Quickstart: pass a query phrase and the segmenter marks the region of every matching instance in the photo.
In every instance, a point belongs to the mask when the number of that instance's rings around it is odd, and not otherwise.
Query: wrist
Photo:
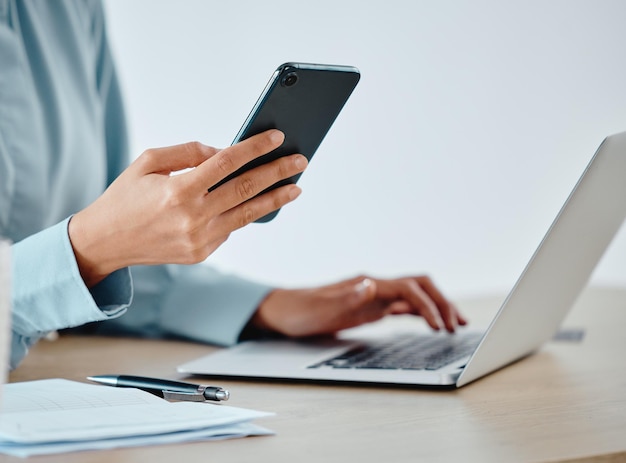
[[[111,248],[96,234],[91,232],[88,227],[84,216],[84,212],[82,211],[72,216],[68,225],[68,236],[73,249],[77,265],[81,276],[87,287],[90,288],[96,285],[114,271],[123,267],[116,267],[113,262]]]
[[[274,289],[269,292],[265,297],[259,304],[256,311],[253,315],[250,320],[249,325],[252,329],[264,332],[270,331],[274,331],[268,322],[268,313],[271,309],[272,303],[276,296],[276,293],[281,290]]]
[[[242,330],[239,336],[239,341],[243,341],[253,339],[266,338],[283,337],[277,330],[271,329],[265,319],[266,313],[268,306],[267,301],[272,299],[274,294],[277,290],[271,290],[259,304],[256,310]]]
[[[274,332],[283,335],[290,336],[294,334],[290,328],[295,320],[294,313],[291,309],[298,300],[294,300],[294,293],[299,293],[298,291],[285,289],[274,289],[268,293],[258,306],[257,310],[251,320],[251,322],[256,329],[268,332]]]

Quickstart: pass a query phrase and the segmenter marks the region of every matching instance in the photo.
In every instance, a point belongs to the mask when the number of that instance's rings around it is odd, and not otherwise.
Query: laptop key
[[[465,357],[473,352],[481,336],[473,335],[436,336],[404,335],[385,342],[380,342],[370,345],[361,345],[330,359],[311,366],[308,368],[316,368],[324,366],[335,368],[378,369],[435,370]]]

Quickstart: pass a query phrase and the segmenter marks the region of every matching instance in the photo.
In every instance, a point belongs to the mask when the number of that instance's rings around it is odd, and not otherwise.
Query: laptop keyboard
[[[309,368],[330,367],[334,368],[385,369],[435,370],[468,356],[475,350],[481,338],[481,333],[466,333],[452,335],[430,336],[407,334],[395,337],[393,339],[355,347],[339,355],[308,367]]]

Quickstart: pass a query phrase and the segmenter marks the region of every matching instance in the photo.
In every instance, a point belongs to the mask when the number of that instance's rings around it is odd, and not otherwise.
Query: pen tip
[[[225,390],[221,390],[216,392],[216,398],[221,401],[226,401],[228,400],[230,396],[229,391]]]

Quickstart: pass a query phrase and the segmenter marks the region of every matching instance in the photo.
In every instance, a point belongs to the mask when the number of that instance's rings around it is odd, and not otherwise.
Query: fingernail
[[[301,155],[296,155],[294,161],[295,166],[300,170],[304,170],[306,167],[308,163],[307,159],[303,156]]]
[[[280,131],[275,129],[271,131],[270,136],[271,141],[275,143],[280,143],[281,145],[284,139],[284,134]]]
[[[298,187],[297,186],[293,186],[290,190],[288,194],[290,200],[294,200],[301,194],[302,190]]]

